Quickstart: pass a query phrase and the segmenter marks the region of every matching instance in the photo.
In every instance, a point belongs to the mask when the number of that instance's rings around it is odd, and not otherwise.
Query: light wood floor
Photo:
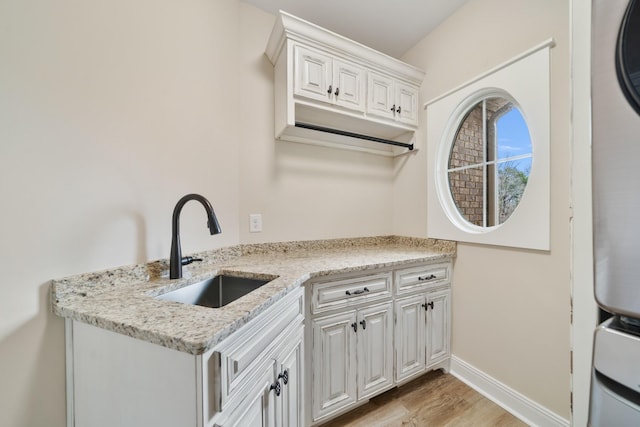
[[[462,426],[485,427],[518,427],[527,425],[451,375],[445,374],[438,370],[429,373],[413,381],[374,398],[368,403],[322,426],[323,427],[443,427]]]

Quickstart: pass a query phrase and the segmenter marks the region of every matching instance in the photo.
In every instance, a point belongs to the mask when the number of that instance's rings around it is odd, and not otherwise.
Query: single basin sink
[[[189,285],[179,289],[162,294],[156,297],[159,299],[213,308],[220,308],[258,288],[274,279],[266,280],[238,277],[226,275],[217,275],[217,276]]]

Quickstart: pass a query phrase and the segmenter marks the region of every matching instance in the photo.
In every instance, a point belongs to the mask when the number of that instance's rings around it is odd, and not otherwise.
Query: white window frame
[[[461,86],[425,104],[427,113],[428,193],[427,232],[429,237],[458,241],[542,250],[550,250],[550,88],[549,66],[550,49],[555,43],[550,39]],[[450,191],[448,177],[448,160],[457,130],[469,109],[483,99],[493,96],[501,96],[513,101],[525,119],[531,136],[533,159],[527,186],[518,206],[505,223],[491,227],[482,227],[469,223],[459,212]]]

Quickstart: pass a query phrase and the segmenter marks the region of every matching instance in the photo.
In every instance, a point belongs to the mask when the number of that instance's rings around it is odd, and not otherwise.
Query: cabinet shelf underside
[[[414,129],[400,125],[390,125],[380,121],[375,121],[370,118],[360,117],[358,113],[348,113],[348,115],[296,102],[295,109],[295,122],[288,124],[275,136],[279,139],[316,145],[329,146],[367,152],[380,155],[395,156],[414,150]],[[324,132],[315,128],[327,128],[331,133]],[[296,126],[296,124],[303,124],[312,126]],[[389,143],[398,143],[403,144],[398,146]],[[368,139],[369,135],[373,135],[372,139]],[[386,141],[381,143],[376,140]]]

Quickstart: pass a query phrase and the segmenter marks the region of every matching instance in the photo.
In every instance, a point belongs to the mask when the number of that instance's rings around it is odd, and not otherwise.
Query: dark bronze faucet
[[[182,278],[182,266],[190,263],[199,259],[187,257],[184,260],[181,255],[181,250],[179,230],[179,219],[181,210],[186,203],[191,200],[197,200],[202,204],[206,211],[208,218],[208,227],[211,235],[217,234],[221,233],[221,229],[214,211],[209,201],[204,197],[198,194],[188,194],[180,199],[174,208],[172,220],[172,236],[170,260],[170,279]]]

